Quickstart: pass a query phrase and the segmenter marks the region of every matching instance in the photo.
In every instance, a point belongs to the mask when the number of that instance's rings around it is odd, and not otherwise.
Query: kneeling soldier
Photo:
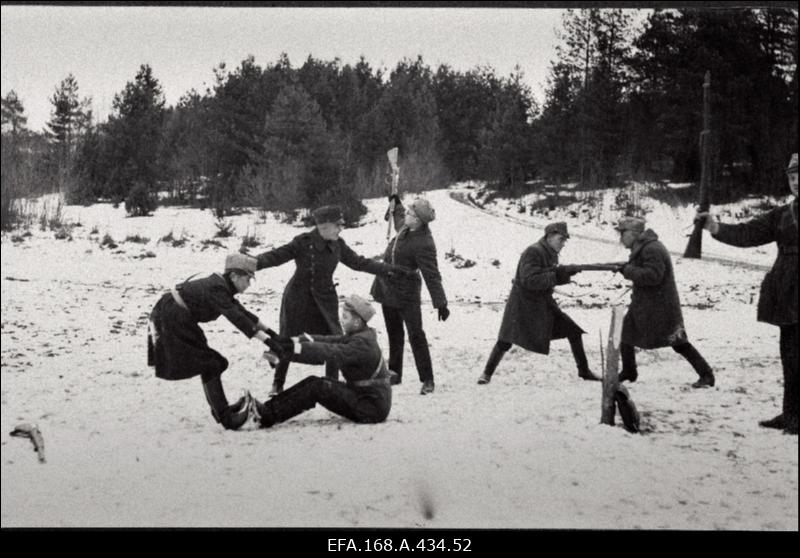
[[[358,423],[382,423],[388,416],[391,406],[390,374],[382,356],[375,330],[366,325],[375,312],[370,303],[354,294],[345,300],[341,312],[341,319],[344,335],[304,335],[294,338],[275,336],[267,341],[268,345],[283,358],[307,364],[332,364],[341,371],[347,383],[332,378],[310,376],[263,403],[253,400],[251,406],[261,427],[269,427],[298,415],[319,403],[328,410]]]
[[[255,258],[234,252],[226,257],[224,274],[215,273],[207,277],[187,280],[162,296],[151,312],[148,336],[148,365],[155,367],[156,377],[168,380],[181,380],[200,375],[206,398],[211,408],[212,416],[227,429],[239,429],[247,419],[249,402],[244,397],[233,405],[229,405],[224,392],[220,377],[229,365],[227,359],[209,346],[205,335],[198,323],[216,320],[221,314],[249,338],[255,338],[263,342],[268,340],[267,332],[274,333],[261,322],[258,317],[246,310],[233,296],[248,289],[258,263]]]

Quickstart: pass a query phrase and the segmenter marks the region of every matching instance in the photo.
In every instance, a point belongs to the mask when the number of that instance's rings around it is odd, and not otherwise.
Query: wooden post
[[[614,425],[616,406],[615,398],[619,385],[618,375],[621,335],[625,306],[616,304],[612,309],[611,321],[603,370],[601,416],[601,424]]]

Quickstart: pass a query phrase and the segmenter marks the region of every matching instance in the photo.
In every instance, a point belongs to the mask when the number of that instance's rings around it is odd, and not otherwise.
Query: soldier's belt
[[[177,290],[173,287],[170,291],[173,298],[178,305],[188,312],[189,312],[189,308]]]
[[[389,386],[390,382],[388,377],[384,378],[378,378],[348,382],[351,387],[360,387],[383,386]]]

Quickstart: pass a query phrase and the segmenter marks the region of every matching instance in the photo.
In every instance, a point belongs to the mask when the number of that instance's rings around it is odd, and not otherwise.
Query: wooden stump
[[[612,306],[612,314],[603,370],[601,414],[601,424],[615,425],[614,419],[616,408],[616,395],[620,385],[618,381],[621,334],[625,307],[621,305]]]

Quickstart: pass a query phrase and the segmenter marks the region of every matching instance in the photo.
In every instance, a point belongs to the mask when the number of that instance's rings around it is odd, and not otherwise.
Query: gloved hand
[[[278,337],[266,339],[264,342],[268,347],[282,359],[290,359],[294,352],[294,343],[291,338],[278,336]]]
[[[576,266],[570,265],[560,265],[555,268],[556,279],[557,283],[562,284],[568,283],[571,277],[581,271]]]
[[[447,306],[444,306],[438,309],[438,320],[441,321],[445,321],[449,318],[450,312]]]
[[[402,204],[401,203],[400,198],[398,194],[392,194],[388,196],[388,201],[390,204],[393,200],[394,201],[396,205]]]
[[[711,213],[707,212],[698,212],[695,217],[694,221],[695,223],[700,222],[702,223],[704,228],[712,234],[716,234],[719,230],[719,224],[716,219]]]
[[[276,338],[280,335],[270,328],[266,328],[266,330],[264,330],[267,335],[272,338]]]

